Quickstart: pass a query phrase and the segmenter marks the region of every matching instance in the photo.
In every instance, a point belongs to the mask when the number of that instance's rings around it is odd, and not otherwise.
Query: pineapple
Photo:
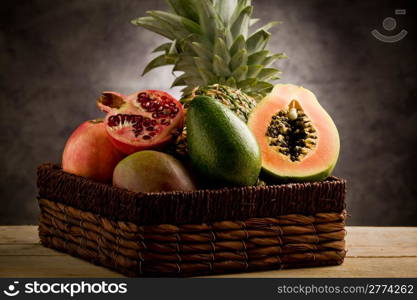
[[[173,65],[173,71],[182,72],[174,81],[172,86],[184,86],[182,91],[183,95],[181,102],[186,106],[197,95],[208,95],[227,106],[246,122],[249,114],[258,100],[262,99],[274,86],[268,81],[278,79],[279,69],[267,67],[276,60],[286,57],[283,53],[271,54],[266,48],[270,35],[267,30],[279,22],[271,22],[251,32],[249,28],[259,20],[251,17],[253,9],[250,0],[166,0],[171,9],[171,12],[159,11],[148,11],[147,16],[132,20],[133,24],[143,27],[165,37],[170,41],[158,46],[153,52],[164,52],[152,60],[144,69],[143,75],[155,68],[167,65]],[[184,154],[186,149],[186,131],[177,140],[177,152]]]
[[[185,95],[181,100],[186,110],[188,105],[195,97],[200,95],[209,96],[226,106],[236,114],[240,119],[246,123],[248,119],[249,114],[256,105],[256,101],[251,97],[241,91],[241,90],[232,88],[224,85],[216,84],[207,86],[197,87],[188,95]]]
[[[202,95],[209,96],[226,106],[236,114],[240,119],[246,123],[248,121],[249,115],[252,110],[256,105],[256,101],[251,97],[239,90],[223,85],[216,84],[208,86],[197,87],[189,94],[184,96],[181,100],[186,111],[190,102],[197,96]],[[187,137],[186,139],[187,132],[185,127],[175,142],[175,148],[172,152],[184,158],[187,154]]]

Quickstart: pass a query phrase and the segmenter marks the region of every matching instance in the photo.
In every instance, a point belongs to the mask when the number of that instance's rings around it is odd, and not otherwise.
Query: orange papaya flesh
[[[248,119],[248,125],[256,138],[261,150],[263,172],[271,178],[279,182],[294,182],[317,181],[327,178],[333,170],[337,162],[340,148],[340,143],[338,131],[332,119],[319,103],[312,92],[302,87],[289,84],[278,84],[255,108]]]

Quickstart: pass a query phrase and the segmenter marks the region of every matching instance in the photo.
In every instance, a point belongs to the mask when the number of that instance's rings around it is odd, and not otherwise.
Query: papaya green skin
[[[324,180],[330,176],[335,166],[335,164],[325,170],[321,172],[307,176],[300,177],[288,176],[281,176],[265,168],[262,168],[261,175],[262,179],[269,183],[282,183],[301,182],[305,182],[320,181]]]
[[[179,191],[191,191],[196,189],[194,182],[187,169],[175,158],[165,153],[148,150],[134,153],[121,160],[114,170],[113,177],[113,185],[122,188],[135,192],[151,193],[156,192]]]
[[[274,96],[278,96],[280,93],[274,93],[276,89],[278,90],[283,87],[292,87],[295,96],[299,90],[305,92],[306,90],[311,98],[309,104],[311,105],[315,105],[316,121],[326,125],[327,128],[333,128],[330,134],[324,142],[329,140],[333,141],[337,141],[337,143],[333,143],[332,149],[334,154],[330,156],[322,157],[322,160],[317,160],[321,167],[317,167],[314,171],[308,169],[301,175],[290,174],[279,168],[279,166],[274,166],[268,163],[267,159],[263,158],[263,164],[261,174],[261,178],[270,184],[275,184],[295,182],[305,182],[320,181],[324,180],[330,176],[336,165],[338,160],[340,148],[340,140],[337,128],[333,121],[317,100],[314,94],[302,87],[300,87],[290,84],[278,84],[270,94],[262,100],[252,112],[248,122],[250,129],[256,131],[258,124],[266,124],[269,120],[270,116],[262,115],[263,117],[257,119],[257,109],[262,108],[268,108],[263,111],[272,112],[277,110],[276,105],[274,108]],[[272,106],[268,104],[270,100],[272,102]],[[294,163],[294,168],[297,168],[296,163]],[[263,151],[268,152],[266,147]],[[258,138],[260,138],[259,131],[258,132]],[[313,155],[317,155],[317,153],[313,153]],[[262,149],[262,142],[260,142],[261,146]]]
[[[200,96],[193,99],[187,112],[186,124],[187,128],[187,136],[190,160],[193,166],[198,173],[206,179],[209,184],[216,186],[248,186],[256,184],[261,168],[261,156],[259,147],[255,138],[245,123],[238,118],[235,114],[221,104],[209,97],[204,96]]]

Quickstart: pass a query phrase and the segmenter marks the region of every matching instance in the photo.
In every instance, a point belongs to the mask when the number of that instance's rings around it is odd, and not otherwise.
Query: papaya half
[[[338,160],[340,143],[338,131],[332,119],[319,103],[312,92],[302,87],[289,84],[279,84],[255,107],[249,118],[248,125],[255,137],[261,149],[262,165],[263,173],[269,178],[279,182],[291,182],[318,181],[327,178],[333,170]]]

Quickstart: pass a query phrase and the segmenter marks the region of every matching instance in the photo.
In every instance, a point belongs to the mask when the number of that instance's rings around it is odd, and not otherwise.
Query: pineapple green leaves
[[[171,40],[157,47],[153,52],[162,52],[162,54],[153,59],[145,68],[143,74],[157,67],[168,65],[174,65],[173,71],[183,72],[174,82],[172,86],[185,86],[182,93],[186,94],[198,86],[205,86],[213,84],[222,84],[239,89],[258,100],[272,89],[270,81],[278,79],[279,70],[269,67],[274,61],[286,57],[283,53],[272,54],[266,49],[270,36],[269,29],[279,22],[271,22],[260,28],[251,31],[251,27],[259,20],[251,18],[253,7],[250,0],[167,0],[171,12],[159,11],[148,11],[146,16],[133,20],[132,23],[145,28]]]

